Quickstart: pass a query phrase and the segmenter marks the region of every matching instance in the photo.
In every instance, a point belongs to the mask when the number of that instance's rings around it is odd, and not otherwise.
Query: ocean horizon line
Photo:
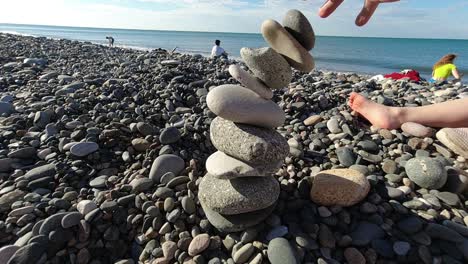
[[[59,28],[87,29],[107,30],[122,31],[129,31],[156,32],[169,32],[188,33],[192,33],[229,34],[238,34],[257,35],[261,35],[261,33],[245,32],[233,32],[211,31],[202,31],[204,30],[196,31],[173,30],[169,29],[146,29],[124,28],[114,28],[98,27],[76,26],[53,25],[39,24],[29,24],[7,23],[1,22],[0,26],[4,25],[9,26],[27,26]],[[345,38],[357,38],[380,39],[397,39],[420,40],[443,40],[464,41],[468,41],[468,38],[415,38],[401,37],[367,36],[362,36],[340,35],[316,35],[316,37],[322,37]]]

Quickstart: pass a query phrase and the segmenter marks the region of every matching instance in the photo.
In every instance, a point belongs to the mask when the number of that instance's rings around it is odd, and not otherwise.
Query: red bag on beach
[[[396,72],[386,75],[384,75],[384,78],[390,78],[396,80],[402,79],[404,78],[408,78],[413,81],[417,82],[421,81],[420,75],[419,72],[418,72],[414,70],[409,70],[411,71],[407,71],[404,73],[400,73]]]

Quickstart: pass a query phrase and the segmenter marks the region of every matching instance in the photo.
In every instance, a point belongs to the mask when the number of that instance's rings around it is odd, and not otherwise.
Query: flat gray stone
[[[209,92],[206,101],[210,110],[217,115],[223,118],[237,123],[248,124],[261,127],[272,128],[280,126],[285,122],[285,112],[275,103],[273,101],[262,98],[254,92],[246,88],[236,85],[227,84],[216,87]]]
[[[170,154],[163,154],[156,158],[153,163],[150,171],[149,178],[152,179],[154,183],[160,183],[160,178],[169,171],[175,174],[173,175],[179,176],[179,174],[185,167],[185,163],[183,159],[176,155]]]
[[[14,245],[19,246],[17,247],[22,247],[27,244],[30,239],[32,238],[33,234],[33,232],[31,231],[27,233],[22,236],[15,241]]]
[[[288,11],[282,21],[282,24],[287,31],[308,51],[314,48],[315,42],[315,34],[311,25],[307,18],[298,10],[294,9]]]
[[[233,78],[234,78],[239,82],[246,88],[250,89],[261,97],[265,99],[270,99],[273,97],[273,93],[271,89],[266,86],[261,80],[256,77],[253,76],[246,71],[242,69],[239,65],[231,65],[229,68],[229,72]]]
[[[38,243],[30,243],[32,244],[28,244],[21,248],[17,250],[7,263],[8,264],[18,264],[35,263],[39,260],[41,256],[45,251],[47,247],[47,245],[43,245]]]
[[[132,187],[132,191],[136,193],[143,192],[151,188],[154,184],[153,180],[152,180],[148,178],[139,178],[131,181],[130,184]]]
[[[166,185],[167,188],[174,188],[179,185],[185,184],[190,181],[190,177],[186,176],[178,176],[169,181]]]
[[[36,157],[37,151],[34,147],[24,147],[26,148],[21,148],[17,150],[10,152],[8,155],[9,158],[26,159],[31,159]]]
[[[19,246],[11,245],[7,245],[1,248],[0,249],[0,263],[7,263],[7,262],[15,253],[20,247]]]
[[[289,146],[286,139],[275,130],[240,124],[236,124],[230,121],[217,117],[211,122],[210,132],[211,140],[215,148],[233,157],[248,163],[260,170],[267,170],[271,168],[271,164],[277,165],[278,163],[282,163],[289,153]]]
[[[74,145],[70,148],[70,152],[74,155],[80,157],[84,157],[98,150],[99,149],[99,145],[97,143],[93,142],[80,142]]]
[[[81,200],[77,205],[77,209],[82,215],[86,215],[90,212],[96,209],[97,208],[97,204],[93,201],[89,200]]]
[[[32,169],[25,174],[24,177],[26,180],[31,181],[41,178],[50,176],[54,176],[56,172],[56,166],[53,164],[48,164],[38,167]]]
[[[63,217],[61,223],[63,228],[69,228],[78,225],[83,216],[80,212],[71,212]]]
[[[278,181],[272,177],[254,177],[240,178],[229,180],[225,180],[219,179],[207,173],[203,178],[199,187],[198,199],[208,207],[217,212],[226,215],[233,215],[257,211],[269,207],[275,203],[279,197],[280,189]]]
[[[247,243],[233,253],[233,259],[235,263],[246,263],[250,258],[255,251],[255,248],[252,243]]]
[[[18,208],[11,211],[8,215],[8,216],[15,217],[21,216],[25,214],[28,214],[33,212],[35,208],[34,206],[26,206],[24,207]]]
[[[108,176],[100,176],[93,179],[89,182],[89,185],[94,188],[102,188],[106,187],[106,182],[108,178]]]
[[[271,264],[296,264],[298,263],[295,256],[294,252],[290,244],[289,245],[289,241],[284,238],[276,238],[272,240],[271,240],[269,244],[268,245],[268,252],[267,250],[268,260],[269,260]]]
[[[267,47],[258,49],[242,48],[240,52],[242,58],[249,68],[254,74],[258,78],[264,82],[269,88],[274,89],[280,89],[288,86],[292,79],[292,71],[287,61],[278,53],[271,48]]]
[[[19,190],[16,190],[9,192],[0,196],[0,213],[3,213],[9,211],[10,208],[13,203],[18,201],[22,201],[24,197],[25,193],[23,191]]]
[[[207,218],[212,225],[221,232],[228,233],[241,231],[256,225],[260,223],[268,217],[274,210],[276,205],[273,205],[265,209],[253,212],[235,215],[223,215],[216,212],[205,206],[202,202],[200,203]]]
[[[258,169],[250,165],[245,162],[232,157],[220,151],[218,151],[209,156],[206,162],[206,168],[208,173],[220,179],[232,179],[242,177],[260,176],[264,176],[277,170],[281,165],[280,163],[276,164],[271,164],[271,166],[268,170],[264,170]]]
[[[62,220],[65,216],[69,214],[70,213],[63,212],[65,213],[57,213],[45,219],[45,221],[43,222],[39,231],[39,234],[44,235],[49,235],[49,233],[55,230],[60,227],[61,229],[61,224]]]

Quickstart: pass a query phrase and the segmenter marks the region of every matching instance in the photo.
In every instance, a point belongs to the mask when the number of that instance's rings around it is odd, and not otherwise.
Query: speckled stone
[[[258,78],[263,81],[266,85],[272,89],[280,89],[288,86],[292,79],[292,71],[287,61],[278,53],[271,48],[267,47],[265,48],[256,49],[246,48],[242,48],[240,52],[242,58],[249,68],[254,74]]]
[[[264,38],[271,47],[272,48],[283,56],[293,68],[303,72],[309,72],[315,67],[315,63],[310,53],[290,34],[288,32],[281,24],[274,20],[269,19],[269,20],[264,21],[261,27],[261,31]]]
[[[321,172],[314,177],[313,185],[311,191],[311,199],[316,203],[327,206],[332,206],[336,205],[341,206],[351,206],[358,203],[366,197],[370,189],[370,184],[364,175],[357,171],[349,169],[335,169]]]
[[[210,129],[211,140],[215,148],[235,158],[245,161],[261,170],[268,169],[271,165],[281,163],[289,153],[289,146],[286,139],[277,132],[271,129],[261,128],[247,125],[237,124],[227,120],[217,117],[212,121]]]
[[[246,213],[264,209],[274,204],[277,200],[279,196],[280,190],[278,181],[272,177],[258,177],[238,178],[230,180],[225,180],[219,179],[209,174],[206,174],[200,184],[198,196],[200,201],[213,210],[219,213],[227,215],[232,215]]]
[[[254,92],[246,88],[236,85],[231,85],[227,84],[216,87],[209,92],[206,99],[209,109],[218,116],[237,123],[247,124],[269,128],[281,126],[285,120],[285,112],[275,103],[273,101],[262,98]]]

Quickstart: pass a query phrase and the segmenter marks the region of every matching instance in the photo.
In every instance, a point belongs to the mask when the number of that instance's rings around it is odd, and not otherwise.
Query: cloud
[[[356,16],[362,8],[362,0],[346,0],[338,10],[327,19],[321,19],[316,14],[319,7],[323,4],[323,0],[192,0],[105,0],[101,1],[83,0],[17,0],[3,2],[0,11],[0,23],[15,23],[115,28],[127,28],[194,31],[239,32],[258,33],[260,24],[267,18],[271,18],[281,21],[282,16],[288,9],[295,8],[301,10],[309,19],[318,35],[373,36],[406,37],[455,37],[466,36],[468,31],[460,17],[466,22],[466,2],[461,0],[451,0],[452,4],[448,4],[443,9],[435,10],[423,4],[417,4],[413,1],[404,1],[388,4],[382,4],[369,24],[363,28],[355,27],[354,22]],[[453,25],[448,29],[447,24]]]

